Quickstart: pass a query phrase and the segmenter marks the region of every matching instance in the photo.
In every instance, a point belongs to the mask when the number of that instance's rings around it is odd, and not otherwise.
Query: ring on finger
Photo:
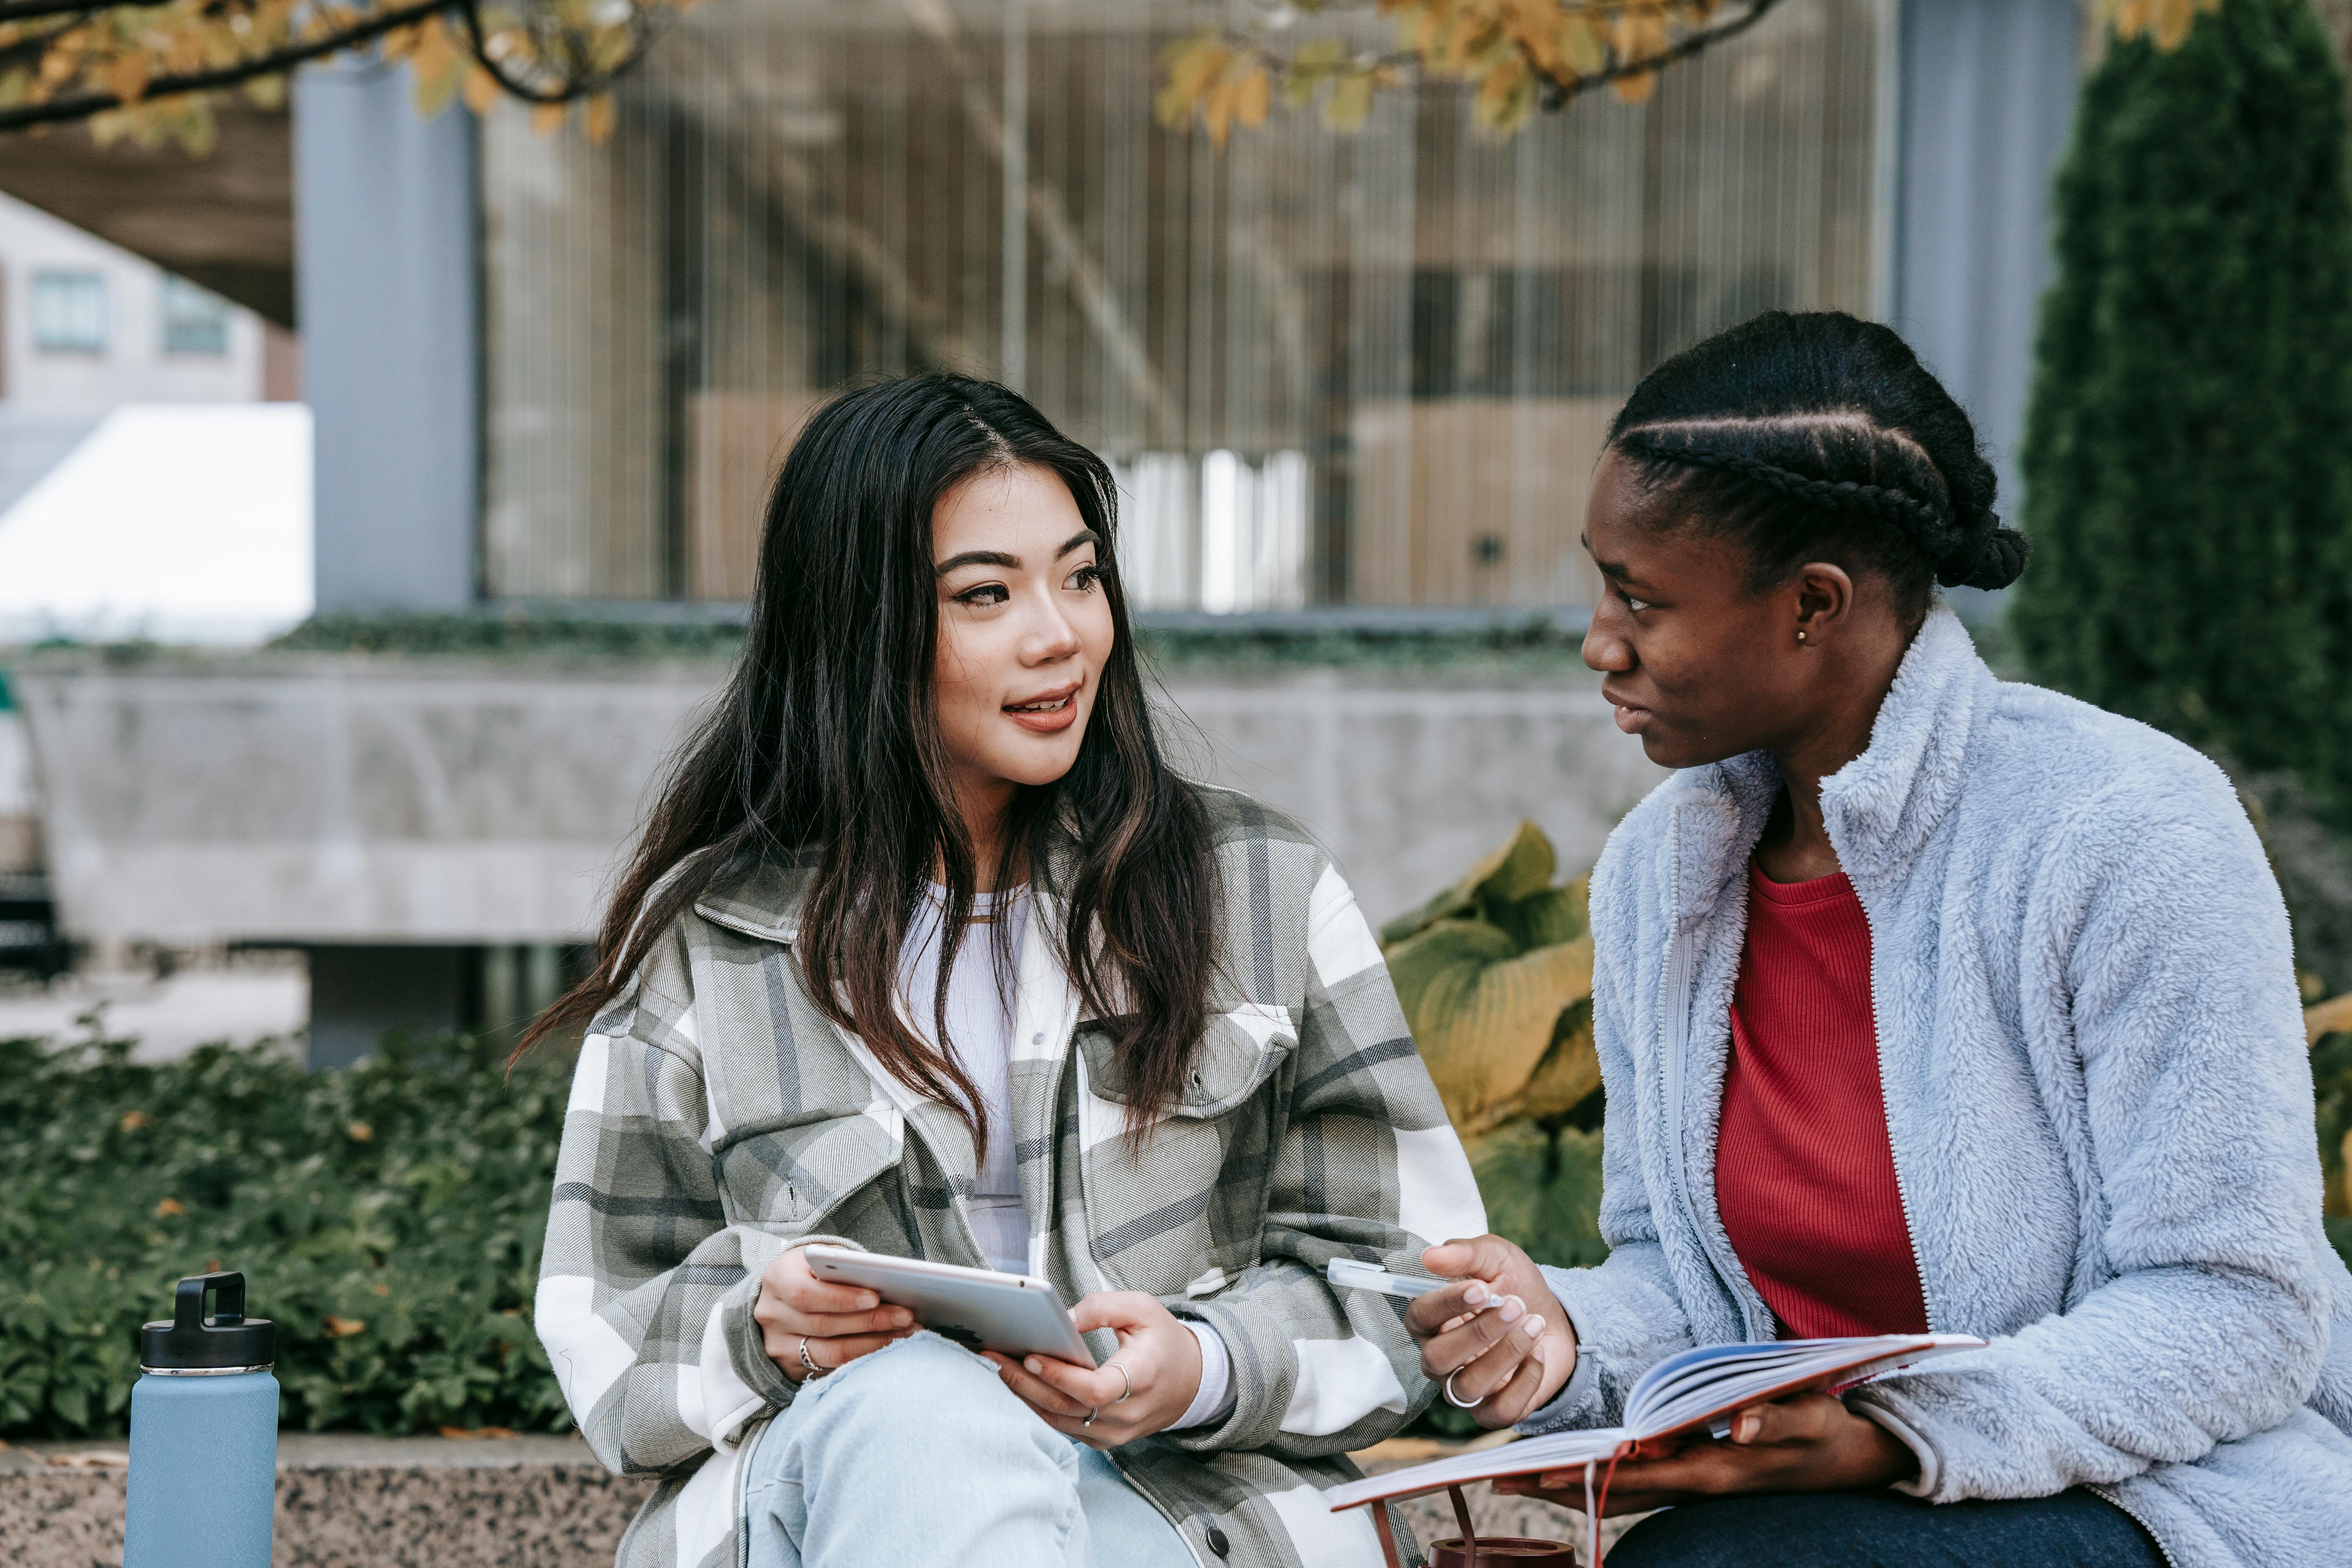
[[[1457,1368],[1447,1375],[1442,1387],[1446,1402],[1457,1408],[1466,1410],[1474,1409],[1483,1403],[1485,1396],[1466,1402],[1459,1398],[1454,1387],[1454,1380],[1465,1368]]]
[[[1125,1402],[1132,1394],[1131,1379],[1126,1368],[1113,1360],[1108,1366],[1120,1371],[1125,1385],[1122,1394],[1111,1403],[1115,1405]]]
[[[808,1377],[813,1379],[824,1375],[824,1370],[817,1365],[811,1357],[809,1352],[810,1336],[803,1335],[800,1339],[797,1356],[806,1371]]]
[[[1090,1407],[1088,1415],[1081,1423],[1081,1426],[1091,1427],[1098,1414],[1099,1407]]]

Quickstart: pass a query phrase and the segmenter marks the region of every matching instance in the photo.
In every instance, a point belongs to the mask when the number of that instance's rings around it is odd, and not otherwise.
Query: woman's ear
[[[1846,570],[1833,563],[1816,562],[1803,565],[1795,577],[1796,641],[1808,647],[1827,645],[1852,621],[1855,584]]]

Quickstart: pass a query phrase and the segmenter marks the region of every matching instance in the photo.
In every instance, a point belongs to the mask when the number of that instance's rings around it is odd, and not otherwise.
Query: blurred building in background
[[[2072,0],[1785,0],[1751,32],[1667,71],[1645,104],[1592,93],[1502,141],[1472,131],[1466,89],[1439,83],[1383,95],[1357,135],[1284,112],[1225,147],[1152,119],[1155,57],[1213,14],[1183,0],[706,0],[668,26],[623,88],[613,138],[534,134],[520,107],[417,121],[404,73],[362,65],[310,70],[296,88],[292,163],[305,393],[315,415],[315,574],[320,611],[729,619],[747,595],[763,493],[798,424],[845,382],[933,365],[1005,379],[1112,461],[1121,478],[1125,558],[1139,604],[1169,626],[1440,626],[1541,616],[1579,625],[1595,589],[1578,543],[1586,488],[1609,416],[1663,357],[1764,309],[1840,309],[1895,321],[1971,408],[2013,488],[2051,174],[2063,149],[2084,19]],[[392,660],[288,654],[113,671],[50,662],[20,678],[50,778],[78,781],[49,823],[67,918],[89,941],[291,942],[311,952],[314,1057],[341,1060],[385,1023],[450,1023],[543,1001],[581,939],[659,759],[718,676],[716,667]],[[1318,674],[1179,679],[1171,692],[1210,737],[1205,767],[1301,815],[1339,854],[1377,919],[1417,899],[1530,815],[1580,860],[1653,777],[1578,671],[1475,686]],[[181,772],[189,805],[126,782],[173,769],[175,727],[238,761]]]

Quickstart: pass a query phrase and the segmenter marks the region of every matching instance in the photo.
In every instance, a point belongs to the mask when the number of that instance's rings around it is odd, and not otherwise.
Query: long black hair
[[[959,1107],[983,1148],[989,1133],[979,1093],[950,1049],[923,1038],[895,1005],[901,949],[935,868],[948,889],[933,1011],[943,1025],[948,978],[975,898],[975,849],[956,804],[936,719],[931,675],[938,635],[932,521],[942,498],[973,475],[1025,465],[1055,474],[1098,539],[1097,566],[1116,632],[1075,764],[1055,784],[1020,790],[1008,826],[996,885],[1019,873],[1044,888],[1056,862],[1066,866],[1061,961],[1087,1007],[1117,1029],[1138,1118],[1178,1096],[1202,1026],[1214,964],[1214,868],[1207,818],[1196,792],[1164,763],[1150,719],[1117,562],[1116,489],[1107,466],[1005,386],[928,373],[854,390],[819,410],[795,442],[769,498],[746,645],[730,683],[698,737],[679,753],[605,917],[592,973],[536,1023],[523,1044],[588,1018],[617,994],[652,942],[723,871],[768,858],[813,868],[794,946],[812,1003],[866,1043],[885,1068],[918,1092]]]
[[[1840,312],[1772,311],[1717,334],[1663,363],[1642,381],[1610,428],[1610,447],[1631,464],[1647,494],[1674,502],[1675,516],[1735,543],[1750,560],[1749,586],[1758,592],[1783,582],[1804,562],[1819,560],[1880,576],[1893,587],[1897,614],[1915,627],[1926,614],[1935,584],[1999,589],[2016,580],[2029,554],[2028,542],[1994,514],[1997,479],[1964,410],[1892,329]]]

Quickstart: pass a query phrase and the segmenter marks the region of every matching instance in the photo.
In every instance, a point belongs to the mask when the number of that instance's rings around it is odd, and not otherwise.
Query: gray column
[[[318,609],[455,609],[476,599],[478,468],[478,230],[475,120],[458,106],[426,122],[414,112],[408,71],[357,61],[302,70],[294,87],[298,295],[307,398],[315,416],[315,571]]]
[[[1999,469],[2004,516],[2016,516],[2021,488],[2015,455],[2023,432],[2037,307],[2050,276],[2051,185],[2069,133],[2084,20],[2075,0],[1903,0],[1899,157],[1893,322],[1969,412]],[[1962,589],[1963,612],[1982,607],[1984,597]]]

